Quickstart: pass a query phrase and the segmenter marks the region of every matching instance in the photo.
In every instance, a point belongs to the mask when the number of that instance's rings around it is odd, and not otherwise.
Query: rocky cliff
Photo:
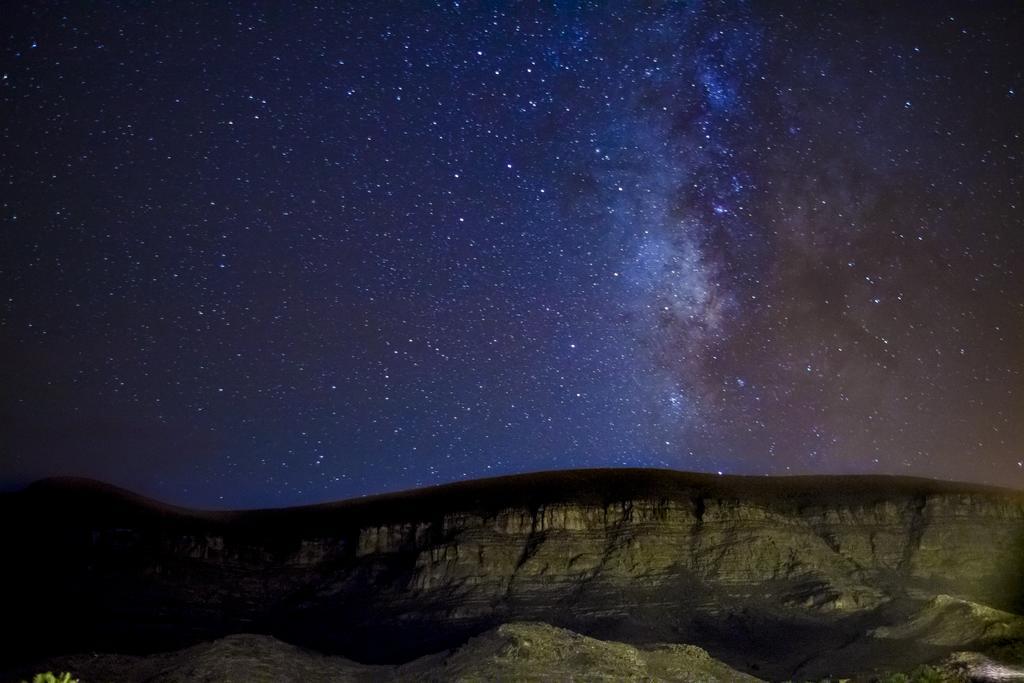
[[[923,480],[876,477],[790,478],[733,478],[648,470],[587,470],[494,479],[307,508],[208,514],[173,508],[95,484],[66,480],[48,481],[2,499],[9,551],[2,596],[23,628],[18,652],[39,654],[38,647],[143,651],[179,647],[233,632],[260,632],[364,662],[398,663],[452,646],[507,621],[537,620],[624,643],[684,642],[699,645],[729,664],[761,677],[784,678],[823,651],[842,647],[869,629],[887,627],[940,593],[1019,614],[1024,598],[1024,494],[1005,490]],[[54,634],[51,615],[60,613],[63,626]]]

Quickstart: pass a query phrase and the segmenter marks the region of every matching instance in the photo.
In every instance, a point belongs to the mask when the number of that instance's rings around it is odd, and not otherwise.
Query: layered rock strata
[[[775,659],[773,674],[783,675],[815,650],[839,645],[868,626],[880,626],[905,603],[945,594],[1019,613],[1024,591],[1024,494],[1004,490],[923,480],[876,477],[790,478],[730,478],[654,470],[590,470],[524,475],[305,508],[228,513],[204,513],[168,507],[110,488],[78,481],[50,481],[1,499],[14,565],[5,568],[4,599],[25,626],[22,646],[31,651],[47,628],[49,614],[63,614],[65,635],[44,641],[55,647],[152,650],[183,646],[231,632],[261,632],[363,661],[397,663],[448,647],[506,621],[540,620],[599,637],[633,643],[690,642],[758,676],[769,652]],[[792,642],[777,639],[782,627]]]

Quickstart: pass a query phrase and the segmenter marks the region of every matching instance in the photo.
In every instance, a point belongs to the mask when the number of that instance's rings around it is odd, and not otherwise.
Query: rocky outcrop
[[[920,610],[904,622],[893,626],[881,626],[870,633],[874,638],[896,640],[908,640],[942,646],[960,647],[971,646],[981,648],[1008,641],[1024,640],[1024,617],[945,595],[940,595],[927,602]]]
[[[14,557],[59,559],[59,567],[26,563],[9,571],[3,585],[31,631],[40,609],[62,610],[70,624],[66,646],[168,648],[236,631],[263,631],[294,642],[368,661],[395,663],[454,645],[509,620],[540,620],[599,637],[631,643],[691,642],[754,674],[783,678],[813,652],[842,644],[868,627],[879,627],[904,604],[944,594],[1018,612],[1024,591],[1024,495],[1004,490],[920,480],[873,477],[823,478],[730,478],[647,470],[593,470],[510,477],[309,508],[235,513],[200,513],[167,507],[81,482],[51,482],[3,499],[2,513],[16,524],[9,541]],[[771,634],[783,628],[794,637],[782,642]]]
[[[981,681],[1024,680],[1024,620],[1021,616],[945,595],[939,595],[902,614],[890,614],[886,625],[870,629],[840,648],[816,653],[799,667],[792,677],[797,680],[815,680],[822,677],[822,672],[839,671],[867,680],[883,680],[896,671],[909,672],[925,662],[934,670],[931,676],[911,676],[909,680]]]
[[[94,653],[55,657],[26,668],[11,680],[31,680],[34,671],[69,672],[74,679],[84,682],[100,681],[107,683],[223,683],[229,681],[256,683],[343,683],[393,680],[394,667],[362,665],[341,657],[323,655],[288,644],[269,636],[253,634],[237,634],[172,652],[143,655],[131,655],[112,653]]]
[[[374,683],[382,681],[473,681],[570,681],[581,677],[588,680],[700,683],[754,683],[758,680],[714,660],[706,651],[690,645],[662,644],[640,649],[620,643],[597,640],[540,623],[510,623],[484,633],[453,650],[427,656],[401,666],[361,665],[341,657],[326,656],[289,645],[266,635],[240,634],[174,652],[143,656],[100,654],[61,657],[39,664],[40,669],[67,672],[82,680],[115,683],[222,683],[227,680],[250,683]]]
[[[517,622],[504,625],[473,638],[454,651],[424,658],[397,668],[395,672],[398,680],[437,681],[567,681],[578,679],[618,681],[671,681],[699,683],[755,683],[758,679],[737,671],[714,659],[704,650],[696,646],[677,644],[659,644],[638,648],[626,644],[594,639],[542,623]]]

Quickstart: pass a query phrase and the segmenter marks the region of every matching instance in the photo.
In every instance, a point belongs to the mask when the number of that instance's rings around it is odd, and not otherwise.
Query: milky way
[[[50,474],[90,475],[182,504],[221,507],[295,504],[520,471],[589,466],[652,466],[733,474],[890,473],[1024,486],[1024,51],[1024,11],[1018,3],[739,3],[572,4],[360,3],[265,11],[243,6],[29,3],[8,13],[2,62],[2,167],[0,473],[7,488]]]

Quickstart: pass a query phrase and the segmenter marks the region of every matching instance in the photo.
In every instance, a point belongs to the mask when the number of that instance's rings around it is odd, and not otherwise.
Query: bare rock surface
[[[82,650],[147,653],[176,649],[239,632],[269,633],[284,641],[362,662],[395,665],[451,648],[507,622],[540,621],[600,639],[638,646],[656,643],[693,643],[738,670],[773,680],[875,671],[882,660],[829,658],[860,642],[912,644],[895,653],[910,665],[947,653],[953,640],[881,637],[940,595],[1019,615],[1024,607],[1024,493],[976,485],[885,477],[721,477],[660,470],[582,470],[515,476],[302,508],[210,513],[174,508],[105,485],[79,480],[51,480],[0,498],[6,556],[26,559],[0,567],[0,600],[19,629],[3,657],[12,661]],[[53,614],[61,614],[61,630],[51,628]]]
[[[758,680],[716,661],[701,648],[687,645],[658,645],[642,649],[619,643],[596,640],[542,623],[511,623],[476,636],[457,649],[418,659],[403,666],[361,665],[338,656],[327,656],[289,645],[269,636],[246,634],[234,635],[174,652],[144,656],[106,655],[85,655],[57,658],[39,666],[50,670],[67,671],[85,681],[105,681],[111,683],[328,683],[396,680],[445,681],[677,681],[681,683],[754,683]]]
[[[204,643],[177,651],[140,656],[116,654],[90,654],[59,657],[37,664],[32,670],[43,671],[68,672],[85,683],[221,683],[274,682],[287,683],[388,680],[392,677],[393,667],[361,665],[341,657],[323,655],[284,643],[270,636],[250,634],[235,634],[208,643]]]
[[[1024,638],[1024,617],[946,595],[939,595],[932,599],[907,621],[895,626],[883,626],[872,631],[871,635],[876,638],[908,640],[942,646],[986,645]]]
[[[1020,682],[1024,681],[1024,661],[1016,660],[1008,663],[1004,658],[996,658],[986,654],[977,652],[956,652],[945,659],[937,668],[944,673],[951,683],[1001,683]]]
[[[892,623],[875,628],[841,648],[820,654],[805,663],[795,678],[817,679],[831,671],[855,672],[865,679],[872,677],[883,678],[893,671],[909,671],[924,663],[936,665],[953,681],[1024,680],[1024,617],[946,595],[940,595],[923,603],[915,610],[899,616]]]
[[[446,655],[425,658],[398,668],[396,673],[400,679],[430,681],[502,681],[529,680],[572,681],[679,681],[688,683],[726,681],[735,683],[754,682],[758,679],[735,670],[712,658],[705,650],[691,645],[661,644],[638,648],[626,644],[594,639],[545,624],[533,622],[507,624],[473,638],[463,646]]]

